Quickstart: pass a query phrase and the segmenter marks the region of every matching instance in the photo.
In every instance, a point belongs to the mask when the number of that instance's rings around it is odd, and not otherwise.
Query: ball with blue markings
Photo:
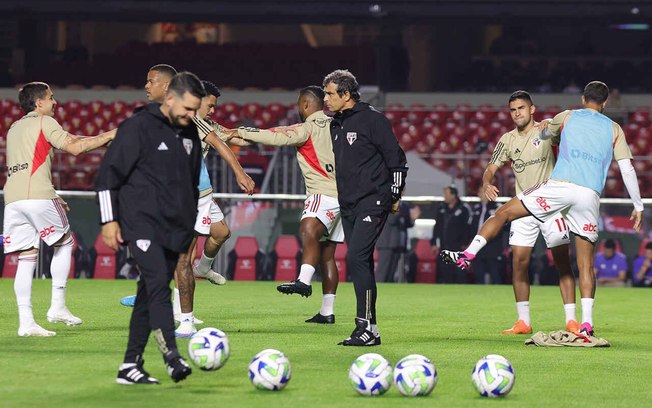
[[[394,382],[396,387],[403,396],[425,396],[431,393],[435,387],[437,382],[437,372],[435,366],[427,357],[417,354],[411,354],[401,359],[396,365],[394,369]]]
[[[376,396],[384,394],[391,386],[393,378],[392,375],[392,367],[388,361],[381,355],[374,353],[369,353],[359,356],[350,367],[349,374],[350,383],[357,392],[365,396]]]
[[[499,355],[487,355],[479,360],[474,367],[472,375],[472,381],[477,391],[484,397],[494,398],[495,397],[502,397],[506,395],[512,390],[515,380],[515,373],[512,365],[510,361],[504,357]]]
[[[291,378],[291,367],[289,359],[280,351],[273,349],[266,349],[257,354],[250,363],[248,372],[250,380],[255,387],[262,390],[278,391],[283,389],[287,385]]]

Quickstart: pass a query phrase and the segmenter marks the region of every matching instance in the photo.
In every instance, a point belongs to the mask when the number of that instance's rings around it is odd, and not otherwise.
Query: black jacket
[[[357,102],[353,108],[336,113],[331,124],[331,134],[335,159],[337,187],[340,206],[344,211],[359,206],[366,208],[378,206],[388,210],[391,206],[392,200],[400,198],[405,182],[407,171],[405,154],[399,145],[390,122],[383,114],[365,102]]]
[[[172,251],[185,252],[192,238],[197,211],[198,189],[201,155],[200,142],[195,124],[182,128],[174,128],[160,110],[160,104],[151,103],[120,124],[115,138],[106,153],[98,171],[96,186],[102,224],[116,220],[120,223],[123,238],[127,241],[138,239],[149,239]]]
[[[471,226],[471,217],[469,209],[467,205],[458,200],[455,206],[451,208],[443,201],[438,210],[435,218],[436,222],[433,231],[433,235],[430,243],[443,249],[447,249],[455,251],[459,251],[464,249],[474,235]]]

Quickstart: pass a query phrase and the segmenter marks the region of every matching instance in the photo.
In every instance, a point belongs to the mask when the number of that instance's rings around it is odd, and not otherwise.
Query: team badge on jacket
[[[347,140],[351,146],[354,143],[357,138],[357,133],[355,132],[347,132]]]
[[[539,148],[539,147],[541,144],[541,139],[538,137],[532,140],[532,144],[535,148]]]
[[[193,141],[191,139],[183,138],[183,145],[188,155],[190,155],[192,150],[193,145]]]
[[[144,252],[148,252],[147,251],[150,246],[151,242],[150,240],[140,239],[136,241],[136,246]]]

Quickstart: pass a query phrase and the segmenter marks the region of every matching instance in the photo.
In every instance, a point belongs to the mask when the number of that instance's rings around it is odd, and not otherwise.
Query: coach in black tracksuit
[[[175,382],[184,379],[191,371],[178,353],[175,339],[170,284],[179,255],[186,252],[192,239],[197,209],[199,175],[201,159],[201,147],[196,127],[191,122],[205,92],[197,77],[189,73],[179,73],[171,79],[164,104],[152,103],[122,123],[100,166],[96,183],[101,216],[103,239],[114,250],[124,240],[129,246],[140,272],[135,306],[132,313],[127,351],[116,382],[123,384],[143,383],[150,384],[159,382],[147,374],[142,367],[142,356],[152,330],[171,377]]]
[[[380,337],[376,324],[376,312],[375,307],[377,294],[373,260],[374,247],[390,211],[398,209],[407,171],[405,154],[398,143],[388,118],[368,104],[360,101],[359,86],[354,76],[346,70],[337,70],[324,78],[325,103],[335,114],[330,126],[335,160],[338,195],[343,226],[348,249],[346,258],[347,268],[353,279],[357,302],[356,327],[351,336],[339,344],[347,346],[370,346],[380,344]]]

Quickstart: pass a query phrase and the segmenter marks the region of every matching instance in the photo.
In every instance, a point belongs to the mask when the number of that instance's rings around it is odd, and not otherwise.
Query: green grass
[[[119,386],[113,382],[126,345],[128,321],[131,309],[119,306],[118,299],[135,291],[134,281],[105,281],[77,280],[69,283],[68,305],[85,323],[74,328],[48,323],[45,319],[50,297],[50,281],[34,280],[33,308],[38,323],[59,333],[54,338],[21,338],[17,337],[17,314],[11,280],[0,279],[0,406],[156,407],[177,406],[343,407],[435,406],[446,407],[491,406],[545,407],[570,405],[597,406],[648,406],[652,400],[652,312],[652,292],[648,289],[599,288],[594,314],[597,333],[611,341],[612,348],[598,349],[524,347],[525,336],[504,336],[499,333],[516,319],[510,286],[402,285],[379,285],[378,312],[383,345],[375,348],[344,348],[335,344],[351,333],[355,306],[352,284],[341,284],[336,304],[337,324],[329,326],[302,323],[319,309],[320,295],[308,299],[277,294],[274,283],[232,282],[221,288],[197,281],[196,315],[229,335],[232,355],[224,368],[215,372],[196,371],[185,381],[175,385],[168,377],[154,342],[150,341],[145,357],[147,370],[163,382],[158,386]],[[426,398],[406,399],[393,388],[383,396],[368,399],[357,395],[349,385],[347,371],[356,356],[370,351],[381,353],[393,364],[408,353],[426,354],[436,365],[440,379],[433,393]],[[500,400],[486,400],[475,393],[469,377],[476,360],[489,353],[503,354],[513,362],[517,381],[510,395]],[[251,358],[264,347],[283,350],[292,363],[292,380],[283,392],[260,392],[250,385],[246,369]],[[563,310],[557,287],[532,287],[531,308],[534,330],[551,331],[563,328]],[[179,340],[179,349],[187,356],[187,340]]]

